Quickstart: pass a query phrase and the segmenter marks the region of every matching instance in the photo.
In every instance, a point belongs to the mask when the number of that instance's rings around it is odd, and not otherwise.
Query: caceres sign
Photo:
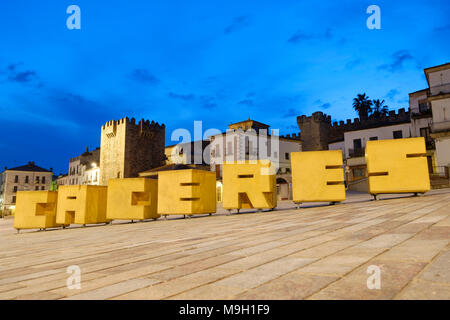
[[[67,226],[71,224],[86,224],[107,223],[113,220],[133,220],[156,219],[163,215],[176,215],[211,214],[216,212],[215,172],[187,169],[160,172],[157,180],[138,178],[110,179],[107,186],[78,185],[74,186],[61,186],[58,191],[18,191],[14,224],[15,229],[41,229]],[[430,190],[430,184],[426,154],[425,141],[423,137],[406,139],[368,141],[366,147],[366,160],[368,175],[369,193],[375,196],[384,193],[424,193]],[[344,172],[341,150],[327,151],[299,152],[291,152],[291,163],[293,198],[294,203],[311,202],[339,202],[345,200]],[[241,162],[226,162],[223,166],[223,207],[229,210],[246,208],[273,209],[277,206],[276,189],[276,177],[273,164],[268,160],[249,160]]]

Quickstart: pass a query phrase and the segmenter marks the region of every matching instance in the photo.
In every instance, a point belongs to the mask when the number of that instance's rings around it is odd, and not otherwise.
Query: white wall
[[[291,152],[296,152],[301,151],[301,141],[296,141],[286,140],[282,138],[272,140],[270,135],[265,139],[252,130],[243,131],[239,129],[227,131],[227,134],[217,135],[211,140],[210,147],[211,156],[210,161],[211,170],[214,171],[217,164],[221,165],[225,161],[237,161],[249,159],[270,159],[274,164],[278,164],[284,174],[286,168],[290,168]],[[248,138],[249,144],[245,145]],[[231,152],[228,150],[231,145]],[[265,146],[261,145],[265,142]]]
[[[433,117],[433,122],[435,125],[441,122],[446,122],[450,121],[450,98],[445,98],[447,99],[443,99],[433,100],[431,101]]]
[[[425,92],[417,92],[419,93],[414,93],[409,95],[409,106],[410,110],[414,113],[419,113],[419,100],[427,100],[427,93]]]
[[[401,124],[361,130],[346,132],[344,133],[345,149],[345,154],[347,158],[349,155],[349,149],[353,149],[353,139],[361,139],[362,147],[364,149],[368,140],[372,137],[378,137],[378,140],[393,139],[393,132],[400,130],[402,131],[403,138],[407,138],[411,137],[410,133],[411,127],[411,123],[404,123],[406,124]]]
[[[441,137],[443,138],[439,138],[435,139],[436,150],[436,154],[437,166],[438,164],[440,174],[443,174],[444,170],[442,167],[450,165],[450,137]]]
[[[422,128],[431,127],[432,122],[432,118],[430,117],[426,117],[428,118],[423,118],[411,119],[411,131],[412,137],[420,137],[420,129]]]
[[[328,149],[331,150],[341,150],[343,154],[343,158],[345,159],[346,158],[345,149],[345,141],[341,141],[337,142],[331,143],[328,145]]]
[[[435,95],[442,91],[443,92],[450,92],[450,67],[449,69],[432,72],[428,74],[430,89],[432,95]]]

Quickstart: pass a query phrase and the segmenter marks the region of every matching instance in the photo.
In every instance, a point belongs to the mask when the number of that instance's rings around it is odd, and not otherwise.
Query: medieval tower
[[[328,150],[328,144],[330,132],[331,121],[331,117],[326,115],[321,112],[316,112],[308,117],[304,115],[297,117],[297,122],[301,132],[301,138],[303,142],[302,147],[302,151],[309,151]]]
[[[122,178],[137,177],[139,173],[150,169],[164,165],[165,153],[164,155],[165,143],[165,125],[142,119],[137,125],[134,118],[130,119],[126,117],[122,119],[109,121],[101,127],[100,170],[100,184],[105,186],[110,178]]]

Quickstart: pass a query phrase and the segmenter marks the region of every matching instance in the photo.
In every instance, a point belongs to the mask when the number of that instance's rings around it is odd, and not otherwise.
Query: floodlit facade
[[[10,214],[14,211],[16,203],[17,193],[19,191],[34,191],[41,190],[39,191],[50,190],[53,176],[52,169],[48,170],[38,166],[33,162],[29,162],[28,164],[10,169],[6,168],[0,175],[0,208],[5,216],[6,215]]]

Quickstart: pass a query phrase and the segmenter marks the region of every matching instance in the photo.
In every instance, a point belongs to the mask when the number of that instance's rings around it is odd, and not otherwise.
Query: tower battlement
[[[125,117],[118,120],[111,120],[102,125],[102,130],[104,130],[110,127],[127,124],[130,125],[134,125],[143,129],[143,130],[148,129],[153,130],[164,129],[166,125],[162,124],[160,125],[159,123],[152,120],[152,121],[141,119],[137,124],[135,118],[131,118]]]
[[[297,117],[297,121],[300,125],[300,123],[305,124],[308,122],[315,122],[319,123],[320,122],[331,123],[331,116],[327,115],[320,111],[316,111],[318,112],[314,112],[311,116],[302,115]]]

